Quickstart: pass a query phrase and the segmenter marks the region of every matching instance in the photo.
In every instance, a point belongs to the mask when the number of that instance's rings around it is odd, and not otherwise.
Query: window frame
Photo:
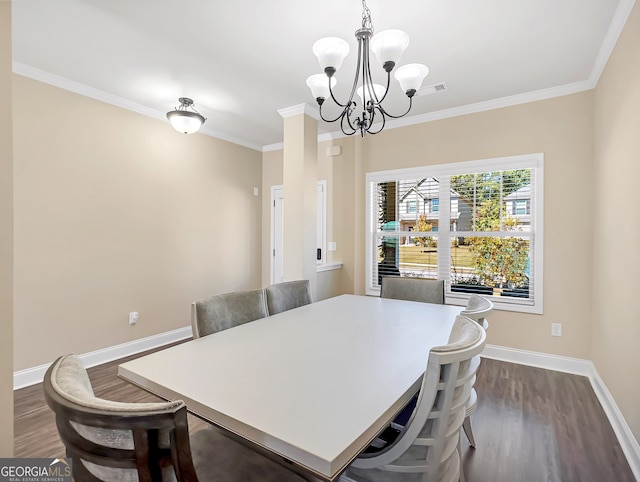
[[[535,294],[533,300],[494,296],[490,296],[496,309],[541,314],[543,313],[543,294],[544,208],[544,153],[536,153],[522,155],[467,161],[366,173],[365,177],[366,205],[365,294],[379,297],[380,287],[373,285],[374,273],[374,256],[377,256],[377,208],[375,204],[376,188],[377,184],[383,182],[395,182],[417,178],[434,178],[442,180],[439,202],[439,228],[436,234],[439,248],[450,243],[451,236],[450,221],[451,208],[450,185],[450,176],[463,174],[532,168],[533,181],[531,189],[530,211],[534,212],[531,216],[531,232],[528,236],[533,244],[530,255],[532,272],[534,273],[532,287]],[[438,279],[445,279],[445,303],[464,306],[470,295],[451,291],[450,287],[451,275],[450,261],[444,258],[449,256],[450,251],[447,247],[442,252],[438,250]],[[387,234],[401,236],[406,235],[402,230]],[[507,230],[502,235],[510,235]]]

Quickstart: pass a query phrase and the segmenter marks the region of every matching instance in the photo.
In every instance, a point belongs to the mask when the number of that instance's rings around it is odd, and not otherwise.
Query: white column
[[[317,111],[304,104],[278,111],[284,120],[284,146],[283,159],[284,213],[283,217],[284,229],[284,280],[309,279],[312,291],[315,295],[316,279],[316,221],[317,211],[316,202],[318,133],[317,128]]]

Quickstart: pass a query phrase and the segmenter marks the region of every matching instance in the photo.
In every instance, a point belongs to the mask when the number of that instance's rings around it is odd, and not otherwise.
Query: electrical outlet
[[[129,315],[129,324],[132,325],[136,324],[138,320],[139,317],[139,313],[137,312],[130,312]]]
[[[558,323],[552,323],[551,328],[551,332],[552,336],[562,336],[562,324]]]

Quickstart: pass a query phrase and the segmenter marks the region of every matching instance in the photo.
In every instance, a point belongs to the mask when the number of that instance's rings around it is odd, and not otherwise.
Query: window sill
[[[317,272],[322,272],[340,269],[344,266],[342,262],[334,262],[332,263],[327,263],[319,265],[317,265]]]

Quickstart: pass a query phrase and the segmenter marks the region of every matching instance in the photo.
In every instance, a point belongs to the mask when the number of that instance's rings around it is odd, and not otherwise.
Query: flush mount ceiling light
[[[377,134],[384,128],[387,118],[399,118],[405,116],[412,108],[412,99],[428,72],[428,68],[421,64],[406,64],[395,71],[394,76],[409,99],[408,109],[402,115],[390,115],[382,105],[389,90],[392,72],[409,43],[409,37],[405,32],[398,30],[386,30],[374,35],[370,12],[364,0],[362,0],[362,27],[355,32],[358,45],[358,58],[354,81],[349,98],[346,103],[340,103],[334,95],[333,89],[337,82],[334,75],[349,52],[349,44],[340,38],[332,37],[323,38],[314,43],[313,52],[317,57],[324,74],[316,74],[309,77],[306,82],[318,104],[321,118],[327,122],[339,121],[342,132],[347,136],[359,131],[363,137],[366,133]],[[387,75],[386,87],[373,83],[370,67],[370,48]],[[335,119],[326,119],[323,114],[323,104],[329,96],[342,111]],[[360,97],[362,104],[361,114],[355,118],[357,105],[353,99],[356,94]],[[376,130],[372,130],[373,123],[378,121],[382,123]]]
[[[171,123],[172,126],[179,132],[189,134],[197,132],[206,120],[206,118],[196,111],[193,105],[193,100],[185,97],[179,98],[180,106],[176,107],[174,110],[167,113],[167,117]]]

